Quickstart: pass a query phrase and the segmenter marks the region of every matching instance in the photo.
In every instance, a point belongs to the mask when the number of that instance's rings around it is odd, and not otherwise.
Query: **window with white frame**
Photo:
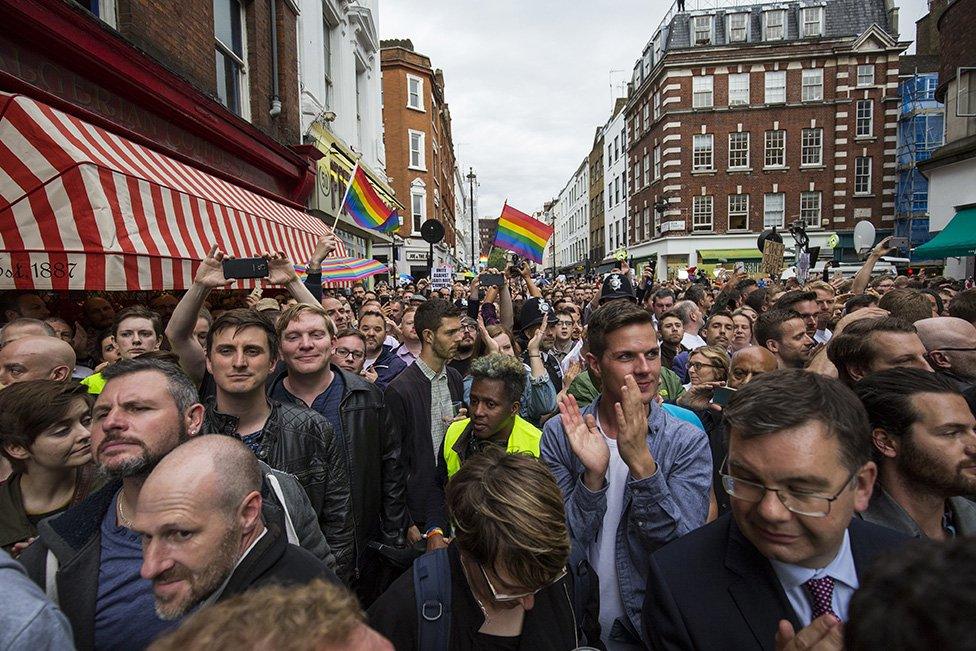
[[[748,31],[750,14],[746,13],[733,13],[728,15],[728,28],[727,33],[728,42],[746,42],[748,39]]]
[[[872,173],[872,161],[871,157],[864,156],[855,158],[854,175],[854,195],[866,195],[871,193]]]
[[[764,204],[763,225],[764,229],[775,227],[783,227],[785,222],[785,195],[782,193],[766,193],[764,196]]]
[[[421,131],[408,130],[409,138],[409,168],[426,171],[425,158],[425,133]]]
[[[749,73],[735,73],[728,76],[729,102],[729,106],[746,105],[750,104],[750,77]]]
[[[748,230],[749,195],[747,194],[728,195],[728,230]]]
[[[661,92],[656,92],[653,96],[653,111],[654,121],[661,117]]]
[[[783,103],[786,101],[786,71],[767,71],[764,78],[765,92],[764,100],[766,104]]]
[[[249,118],[249,97],[247,79],[247,59],[245,49],[246,40],[243,3],[239,0],[213,0],[217,94],[218,100],[234,113],[245,118]]]
[[[412,109],[424,111],[424,101],[423,78],[412,75],[407,75],[408,97],[407,106]]]
[[[618,175],[615,180],[615,204],[619,204],[621,200],[621,179]]]
[[[821,199],[822,193],[818,191],[810,191],[806,192],[802,192],[800,196],[800,218],[808,227],[819,227],[821,219]]]
[[[872,135],[873,129],[873,100],[858,100],[856,104],[856,129],[855,133],[856,137],[868,137]]]
[[[712,27],[713,17],[709,15],[704,16],[697,16],[693,17],[693,37],[692,42],[697,45],[706,45],[712,43]]]
[[[823,99],[823,69],[819,68],[813,69],[804,69],[802,72],[802,93],[801,98],[803,102],[819,101]]]
[[[651,210],[648,208],[644,208],[642,216],[643,218],[642,235],[644,239],[650,237],[651,231],[650,216]]]
[[[653,178],[656,180],[661,178],[661,146],[655,146],[653,150]]]
[[[696,134],[693,138],[693,171],[712,171],[714,168],[714,140],[712,134]]]
[[[645,102],[642,107],[642,116],[643,126],[644,132],[650,128],[650,108],[649,104]]]
[[[709,195],[704,196],[693,196],[692,225],[692,230],[695,232],[713,230],[713,197]]]
[[[763,12],[763,40],[768,41],[783,40],[785,37],[785,32],[786,10],[780,9],[776,9]]]
[[[728,155],[728,169],[745,169],[749,167],[749,159],[750,139],[749,132],[734,132],[729,134]]]
[[[426,219],[426,191],[421,187],[412,187],[410,191],[411,197],[411,219],[412,233],[416,235],[420,233],[422,224]]]
[[[648,154],[644,154],[643,159],[643,185],[646,186],[650,184],[650,178],[651,173],[650,164],[650,157]]]
[[[713,106],[713,77],[709,75],[707,76],[699,76],[693,77],[693,108],[709,108]]]
[[[856,83],[857,87],[870,86],[875,83],[875,68],[873,64],[857,65],[857,81]]]
[[[774,130],[765,132],[765,146],[764,167],[782,167],[786,166],[785,147],[786,134],[785,130]]]
[[[334,102],[334,97],[333,80],[334,74],[332,69],[333,55],[333,50],[338,40],[335,35],[335,26],[331,24],[328,19],[323,18],[323,53],[324,57],[323,66],[325,86],[325,106],[332,109]]]
[[[822,165],[823,159],[823,129],[819,128],[808,128],[802,130],[801,145],[801,165],[806,166],[817,166]]]
[[[806,7],[801,9],[801,33],[802,37],[815,37],[823,35],[823,7]]]

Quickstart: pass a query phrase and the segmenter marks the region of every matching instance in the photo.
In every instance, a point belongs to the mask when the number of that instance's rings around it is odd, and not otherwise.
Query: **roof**
[[[748,46],[762,42],[762,15],[764,11],[787,8],[786,41],[798,40],[800,31],[800,7],[823,6],[825,10],[824,31],[823,38],[829,39],[858,36],[874,23],[893,36],[897,36],[890,27],[883,0],[832,0],[828,2],[802,1],[770,3],[679,13],[673,19],[670,25],[667,49],[672,49],[692,47],[690,31],[692,15],[714,15],[723,19],[716,20],[714,25],[715,41],[712,45]],[[733,13],[750,13],[748,42],[729,43],[726,37],[724,16]]]

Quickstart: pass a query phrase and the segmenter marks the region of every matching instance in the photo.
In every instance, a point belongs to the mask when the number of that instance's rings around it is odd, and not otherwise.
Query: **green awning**
[[[914,249],[911,253],[911,260],[936,260],[951,257],[964,257],[976,255],[976,206],[958,211],[945,227],[928,242]]]
[[[744,249],[727,249],[705,250],[698,250],[698,258],[703,261],[723,261],[733,263],[740,260],[749,260],[762,259],[762,253],[756,248],[748,248]]]

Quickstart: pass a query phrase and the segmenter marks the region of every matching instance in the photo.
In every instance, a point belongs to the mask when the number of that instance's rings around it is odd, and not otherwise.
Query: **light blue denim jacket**
[[[712,483],[712,459],[707,437],[702,430],[667,413],[653,402],[648,417],[647,445],[658,467],[656,474],[641,480],[629,479],[624,492],[624,504],[616,537],[616,560],[619,589],[627,620],[624,624],[635,637],[641,629],[641,617],[650,555],[665,544],[705,524],[709,507],[709,493]],[[541,443],[541,458],[552,471],[563,494],[569,530],[574,542],[588,547],[597,540],[607,507],[607,484],[598,492],[591,492],[583,483],[584,466],[572,452],[559,416],[546,422]],[[583,414],[595,414],[602,396],[582,410]]]

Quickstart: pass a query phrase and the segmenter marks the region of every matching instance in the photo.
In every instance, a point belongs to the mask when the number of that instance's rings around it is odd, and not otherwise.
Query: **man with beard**
[[[358,329],[365,339],[365,350],[366,356],[363,368],[375,372],[376,376],[375,385],[382,390],[401,372],[406,368],[406,364],[393,351],[392,347],[384,343],[387,335],[387,327],[386,318],[378,311],[364,311],[360,317]]]
[[[976,419],[952,381],[938,374],[912,368],[894,368],[869,375],[853,387],[867,410],[872,429],[873,454],[878,467],[878,481],[867,510],[861,514],[863,519],[919,537],[939,540],[976,534],[976,506],[963,496],[976,494]]]
[[[468,375],[468,371],[473,358],[474,349],[478,333],[477,321],[473,318],[469,316],[461,316],[461,339],[459,343],[454,357],[447,365],[457,371],[463,377]]]
[[[649,292],[645,297],[644,302],[645,308],[653,313],[654,323],[655,327],[660,328],[660,321],[664,314],[670,311],[673,307],[675,303],[675,295],[673,291],[665,287],[654,292]]]
[[[265,393],[266,382],[278,362],[278,342],[273,325],[266,317],[251,309],[237,309],[226,312],[216,319],[208,335],[206,354],[207,371],[214,377],[217,394],[205,400],[204,428],[206,432],[224,434],[241,440],[258,458],[277,470],[294,475],[305,489],[318,517],[319,525],[335,557],[337,574],[345,579],[352,574],[354,561],[353,518],[350,506],[350,492],[346,461],[331,424],[321,415],[305,406],[269,398]]]
[[[835,289],[829,284],[823,281],[818,280],[807,284],[805,290],[814,292],[816,296],[816,302],[818,307],[817,320],[817,329],[814,335],[814,339],[816,343],[827,343],[832,336],[832,332],[828,327],[833,316],[833,311],[836,293]]]
[[[797,312],[786,310],[773,309],[759,315],[755,327],[755,335],[757,344],[769,350],[776,358],[780,368],[804,368],[810,359],[814,339],[808,334],[803,317]]]
[[[338,583],[333,573],[311,553],[287,541],[286,533],[275,525],[266,525],[262,513],[262,472],[257,460],[247,447],[229,437],[212,435],[198,437],[178,447],[160,461],[144,481],[132,519],[132,530],[142,535],[141,577],[152,582],[156,616],[165,621],[177,620],[199,605],[205,607],[249,590],[272,584],[299,585],[321,578]]]
[[[731,313],[727,311],[720,311],[711,315],[708,319],[705,330],[705,340],[707,346],[718,346],[727,351],[730,347],[735,328],[735,324]],[[688,378],[688,365],[690,357],[693,351],[686,351],[675,355],[671,369],[685,382]]]
[[[443,458],[440,453],[448,425],[456,414],[453,408],[460,405],[463,395],[462,377],[447,364],[455,355],[462,337],[459,311],[451,302],[441,299],[430,299],[418,308],[415,317],[415,328],[423,343],[420,356],[387,387],[385,397],[393,422],[400,431],[400,459],[406,479],[406,499],[408,515],[408,539],[412,544],[426,537],[428,551],[446,546],[444,538],[448,523],[442,501],[437,499],[437,467]]]
[[[672,369],[674,359],[677,355],[685,350],[681,344],[684,333],[681,317],[677,312],[670,311],[663,314],[658,321],[658,329],[661,340],[660,347],[662,368]]]
[[[78,648],[144,649],[157,635],[173,626],[155,615],[151,584],[139,576],[142,559],[141,537],[131,529],[134,511],[145,479],[163,457],[201,431],[204,409],[190,380],[174,363],[146,357],[118,362],[106,369],[106,385],[93,407],[91,430],[91,452],[100,472],[112,481],[61,515],[38,523],[38,539],[19,556],[30,577],[64,607]],[[293,477],[262,466],[262,472],[273,476],[264,492],[275,495],[285,505],[299,542],[321,559],[330,555],[305,493]],[[275,518],[287,527],[283,509],[273,508],[268,500],[267,519]]]

